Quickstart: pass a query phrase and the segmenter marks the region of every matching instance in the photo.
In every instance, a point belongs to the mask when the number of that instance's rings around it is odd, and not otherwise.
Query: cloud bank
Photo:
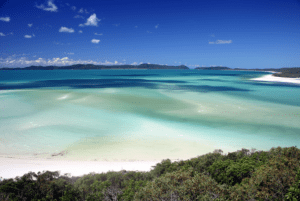
[[[59,58],[60,57],[49,59],[40,58],[31,60],[26,57],[16,58],[13,56],[11,56],[4,59],[0,57],[0,67],[27,67],[32,65],[36,65],[49,66],[49,65],[62,66],[78,64],[87,64],[102,65],[106,65],[123,64],[116,61],[114,62],[110,62],[106,60],[105,62],[101,62],[90,60],[74,60],[67,57]]]

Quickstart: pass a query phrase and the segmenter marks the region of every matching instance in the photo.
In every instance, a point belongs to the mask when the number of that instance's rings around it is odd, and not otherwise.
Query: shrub
[[[218,185],[217,182],[212,179],[208,176],[201,173],[195,173],[192,168],[185,171],[180,170],[170,173],[168,173],[158,178],[151,182],[148,182],[147,185],[138,192],[136,194],[134,198],[136,200],[195,200],[214,199],[218,198],[221,200],[225,200],[227,194],[228,194],[227,190],[226,185]]]

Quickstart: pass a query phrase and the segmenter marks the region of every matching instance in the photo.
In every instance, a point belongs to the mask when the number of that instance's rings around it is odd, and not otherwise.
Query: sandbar
[[[275,82],[280,82],[287,83],[300,84],[300,78],[289,78],[281,77],[277,77],[271,74],[269,74],[258,78],[254,78],[250,80],[257,81]]]

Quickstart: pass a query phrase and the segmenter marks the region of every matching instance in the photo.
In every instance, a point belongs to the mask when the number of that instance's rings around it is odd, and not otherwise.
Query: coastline
[[[161,162],[162,161],[113,161],[115,162],[107,161],[75,161],[71,160],[47,159],[35,159],[19,158],[0,156],[1,163],[0,168],[0,179],[7,179],[14,178],[18,176],[22,176],[29,172],[34,172],[36,173],[46,171],[59,171],[61,175],[67,174],[70,176],[82,176],[91,173],[105,173],[111,171],[120,171],[124,170],[129,171],[150,171],[152,167]]]
[[[52,154],[46,153],[21,155],[13,154],[0,154],[0,178],[7,179],[14,178],[17,176],[22,176],[28,172],[59,171],[61,175],[68,174],[72,176],[82,176],[92,172],[99,173],[105,173],[111,171],[120,171],[124,170],[129,171],[149,171],[158,163],[165,159],[169,158],[172,162],[182,160],[187,160],[194,157],[212,152],[216,147],[212,145],[208,145],[208,141],[204,140],[200,143],[183,139],[171,139],[169,138],[161,141],[152,141],[148,139],[148,141],[138,140],[139,143],[135,142],[131,143],[121,142],[115,141],[113,146],[108,143],[108,147],[82,143],[70,147],[66,150],[61,152]]]
[[[270,74],[257,78],[250,79],[250,80],[255,81],[273,82],[292,83],[295,84],[300,84],[300,78],[289,78],[281,77],[277,77],[272,74]]]

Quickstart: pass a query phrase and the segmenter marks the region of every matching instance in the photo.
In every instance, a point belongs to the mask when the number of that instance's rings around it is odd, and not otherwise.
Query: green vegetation
[[[243,149],[238,151],[226,154],[222,154],[222,150],[216,150],[211,153],[184,161],[172,162],[168,159],[156,164],[151,171],[147,172],[122,171],[118,172],[110,172],[99,174],[91,173],[81,177],[69,177],[66,175],[61,176],[58,172],[40,172],[36,174],[31,172],[20,177],[13,179],[4,180],[0,182],[0,200],[22,200],[45,201],[51,200],[62,201],[79,200],[77,201],[120,200],[201,200],[207,201],[212,200],[218,201],[233,200],[268,200],[272,201],[279,200],[284,200],[293,201],[300,200],[300,149],[293,147],[284,148],[279,147],[266,151],[259,151]]]
[[[280,73],[273,74],[275,75],[273,76],[282,77],[298,78],[300,77],[300,67],[296,68],[282,68]]]

